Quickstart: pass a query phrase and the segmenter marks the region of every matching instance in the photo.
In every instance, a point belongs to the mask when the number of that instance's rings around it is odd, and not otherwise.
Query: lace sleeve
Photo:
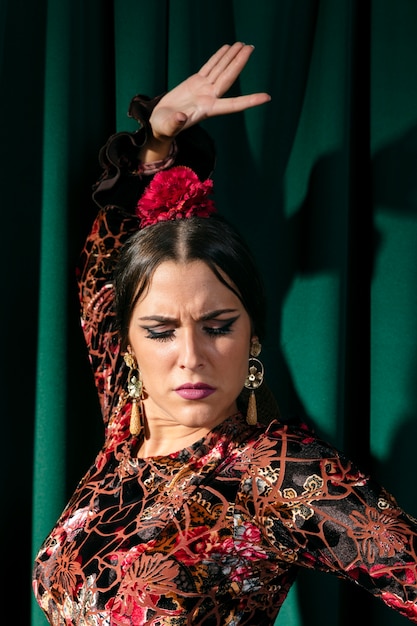
[[[269,551],[277,561],[332,573],[358,584],[411,621],[417,623],[417,522],[403,511],[392,496],[339,452],[307,431],[281,425],[261,439],[248,460],[249,469],[240,498],[240,506],[260,528]]]

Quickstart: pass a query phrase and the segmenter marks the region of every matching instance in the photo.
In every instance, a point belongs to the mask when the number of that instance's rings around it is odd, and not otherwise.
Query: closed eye
[[[233,329],[233,325],[239,316],[237,316],[225,321],[212,320],[212,325],[204,325],[203,330],[208,336],[212,337],[223,336],[231,333]],[[146,332],[146,338],[163,342],[173,340],[175,335],[175,329],[172,328],[164,330],[158,330],[159,327],[155,327],[143,326],[143,328]]]
[[[226,335],[232,332],[232,328],[234,323],[238,318],[237,316],[219,325],[208,326],[204,326],[204,331],[210,336],[217,336]]]
[[[173,340],[175,331],[172,329],[161,331],[157,331],[156,329],[149,327],[144,327],[144,330],[146,330],[147,334],[145,337],[151,339],[161,341],[168,341]]]

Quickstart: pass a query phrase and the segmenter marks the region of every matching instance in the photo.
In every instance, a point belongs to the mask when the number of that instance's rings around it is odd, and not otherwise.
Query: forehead
[[[164,261],[155,269],[145,292],[139,299],[137,305],[154,304],[173,304],[201,303],[207,306],[212,303],[222,303],[235,306],[241,305],[237,295],[219,279],[213,271],[204,261],[197,260],[189,262]],[[222,271],[218,270],[225,281],[232,289],[236,289],[227,276]]]

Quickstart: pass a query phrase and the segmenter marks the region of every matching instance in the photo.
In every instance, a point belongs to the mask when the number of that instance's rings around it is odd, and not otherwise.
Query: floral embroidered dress
[[[169,456],[143,459],[136,457],[138,439],[129,433],[130,403],[125,391],[126,371],[114,326],[112,272],[119,248],[139,223],[131,211],[147,182],[134,158],[143,133],[113,135],[101,155],[104,173],[94,195],[103,203],[83,251],[79,272],[82,325],[94,372],[106,430],[105,442],[92,467],[78,485],[73,496],[36,557],[33,586],[38,602],[52,626],[225,626],[272,626],[300,566],[326,571],[359,584],[417,624],[417,523],[400,509],[393,498],[332,447],[315,437],[308,429],[274,421],[269,425],[248,426],[241,412],[231,416],[196,444]],[[209,174],[211,156],[188,160],[187,147],[195,154],[195,142],[210,154],[210,144],[198,128],[178,139],[178,152],[172,161],[192,165],[203,177]],[[143,107],[136,116],[146,125],[146,102],[138,97],[132,107]]]

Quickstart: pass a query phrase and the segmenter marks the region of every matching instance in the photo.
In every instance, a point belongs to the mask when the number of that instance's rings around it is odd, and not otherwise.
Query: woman
[[[209,137],[195,124],[206,117],[227,113],[268,102],[268,94],[255,94],[228,99],[220,97],[235,80],[251,55],[252,47],[239,43],[221,48],[199,71],[162,98],[151,101],[136,96],[129,111],[143,126],[137,133],[114,134],[101,152],[103,175],[93,195],[101,208],[83,252],[79,275],[82,322],[106,425],[105,444],[36,557],[33,589],[51,625],[126,625],[272,625],[300,566],[329,572],[360,585],[417,624],[417,525],[386,492],[334,448],[317,438],[304,425],[290,426],[279,421],[278,409],[265,387],[259,355],[263,336],[264,307],[262,285],[247,247],[233,228],[218,216],[210,196],[214,152]]]

